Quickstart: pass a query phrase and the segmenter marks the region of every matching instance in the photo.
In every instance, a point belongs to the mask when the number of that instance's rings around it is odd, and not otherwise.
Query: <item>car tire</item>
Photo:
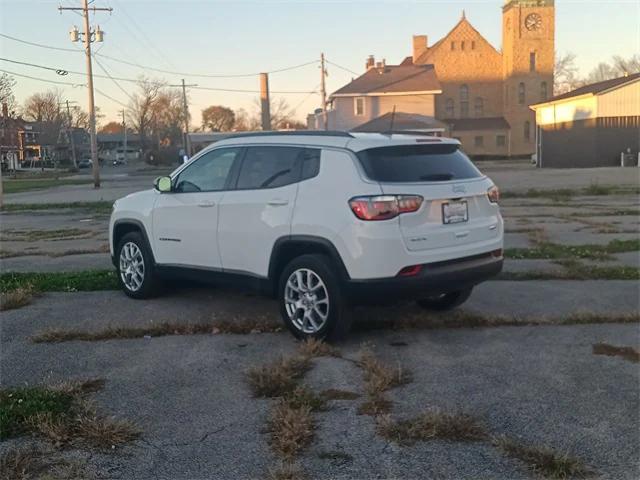
[[[116,251],[116,266],[118,282],[124,293],[130,297],[136,299],[141,299],[153,297],[159,292],[160,281],[156,274],[153,257],[150,249],[145,239],[141,233],[137,232],[131,232],[124,235],[118,244]]]
[[[439,295],[418,300],[418,305],[425,309],[437,311],[443,311],[450,310],[463,304],[471,295],[473,288],[466,289],[450,292]]]
[[[320,254],[307,254],[295,258],[286,265],[279,278],[277,296],[283,321],[292,334],[299,339],[306,339],[310,338],[321,339],[339,340],[345,337],[350,330],[351,316],[342,287],[340,280],[333,262],[329,256]]]

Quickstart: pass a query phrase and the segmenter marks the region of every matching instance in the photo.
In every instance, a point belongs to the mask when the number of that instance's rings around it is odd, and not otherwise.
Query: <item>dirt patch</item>
[[[34,288],[29,286],[17,288],[11,291],[0,293],[0,311],[15,309],[17,309],[30,304],[34,296]]]
[[[640,363],[640,352],[632,347],[619,347],[604,343],[593,344],[593,354],[598,355],[615,356],[620,357],[628,361],[636,363]]]

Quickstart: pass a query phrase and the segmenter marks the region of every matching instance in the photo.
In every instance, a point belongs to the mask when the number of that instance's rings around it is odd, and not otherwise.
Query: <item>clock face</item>
[[[530,31],[538,30],[541,28],[542,24],[542,18],[539,14],[535,13],[533,13],[528,15],[525,19],[525,27]]]

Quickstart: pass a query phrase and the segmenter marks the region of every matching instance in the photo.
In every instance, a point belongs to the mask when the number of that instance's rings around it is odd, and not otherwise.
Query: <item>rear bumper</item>
[[[495,276],[502,270],[503,262],[503,257],[495,257],[489,253],[447,261],[428,264],[424,264],[422,270],[418,275],[409,277],[396,277],[366,280],[346,280],[347,294],[351,300],[357,303],[385,303],[391,301],[403,299],[419,299],[429,295],[449,292],[469,288]]]

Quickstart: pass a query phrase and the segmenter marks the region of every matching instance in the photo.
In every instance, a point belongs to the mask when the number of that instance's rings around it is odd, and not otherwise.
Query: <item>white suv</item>
[[[114,204],[109,233],[111,253],[123,291],[132,298],[146,298],[155,293],[162,277],[179,275],[230,282],[245,281],[277,297],[284,322],[297,338],[340,336],[350,327],[346,307],[354,303],[387,301],[402,298],[416,299],[424,308],[445,309],[459,305],[469,297],[473,286],[499,273],[502,267],[503,223],[498,206],[498,189],[462,152],[457,140],[424,136],[297,131],[239,134],[206,148],[168,177],[157,178],[154,189],[129,195]]]

